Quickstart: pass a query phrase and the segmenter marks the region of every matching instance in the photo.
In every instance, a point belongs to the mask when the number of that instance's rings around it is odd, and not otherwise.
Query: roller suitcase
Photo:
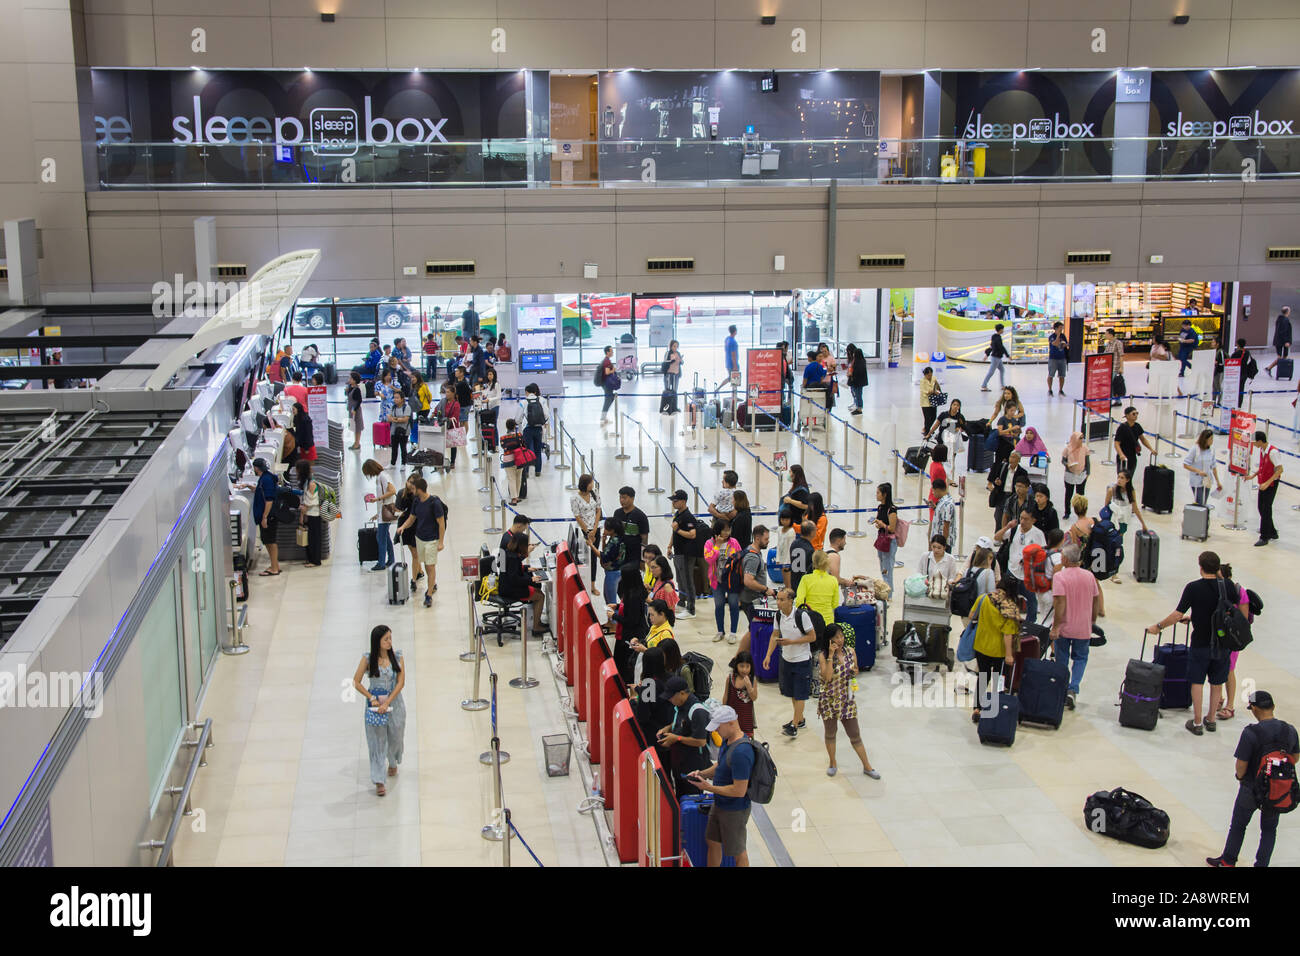
[[[1162,514],[1172,513],[1173,508],[1175,476],[1173,470],[1163,465],[1151,464],[1143,470],[1142,507],[1147,510]]]
[[[1187,504],[1183,510],[1181,538],[1185,540],[1204,541],[1208,539],[1209,519],[1210,512],[1207,506],[1194,504]]]
[[[717,426],[718,410],[716,403],[712,402],[707,402],[702,406],[700,426],[704,428],[714,428]]]
[[[1018,694],[1020,707],[1019,721],[1059,728],[1063,717],[1069,681],[1069,669],[1065,664],[1056,661],[1037,659],[1026,659],[1023,666],[1023,674]]]
[[[708,818],[714,802],[713,794],[681,797],[680,803],[681,835],[682,847],[689,859],[692,866],[702,868],[707,866],[707,843],[705,838]],[[721,862],[722,867],[736,867],[735,857],[724,856]]]
[[[389,446],[391,439],[391,430],[389,422],[375,422],[372,426],[372,441],[375,446]]]
[[[1281,380],[1289,380],[1293,378],[1294,370],[1294,360],[1287,358],[1278,358],[1276,368],[1276,379]]]
[[[675,414],[679,411],[677,394],[669,390],[664,390],[661,394],[659,410],[661,414]]]
[[[1018,697],[1010,693],[999,693],[993,696],[989,710],[982,711],[978,724],[978,735],[981,743],[1008,746],[1014,745],[1020,710]]]
[[[971,472],[987,472],[991,466],[995,453],[986,448],[982,438],[970,440],[967,447],[967,469]]]
[[[378,562],[379,552],[377,537],[377,528],[371,524],[358,529],[358,559],[361,564],[368,562]]]
[[[773,652],[770,667],[764,668],[764,661],[772,635],[774,622],[770,620],[757,619],[751,622],[750,633],[750,650],[753,657],[756,679],[762,682],[774,682],[778,680],[780,655],[778,650]]]
[[[907,447],[904,457],[904,470],[907,475],[923,471],[929,462],[930,454],[930,447],[925,445]]]
[[[337,368],[334,362],[326,363],[322,366],[322,372],[324,379],[326,385],[336,385],[338,381]]]
[[[1191,706],[1191,694],[1188,679],[1189,647],[1185,637],[1185,644],[1176,644],[1176,631],[1173,640],[1170,644],[1156,644],[1153,655],[1153,662],[1163,668],[1163,677],[1161,685],[1159,705],[1161,709],[1184,709]]]
[[[856,606],[840,606],[834,610],[834,622],[852,627],[854,634],[854,648],[859,670],[871,670],[875,663],[877,624],[877,610],[874,604],[865,604]]]
[[[410,582],[407,563],[402,562],[396,562],[388,569],[387,588],[388,605],[401,605],[406,603],[410,595]]]
[[[1119,700],[1120,710],[1118,719],[1121,726],[1150,731],[1155,729],[1159,718],[1159,708],[1166,672],[1162,664],[1144,661],[1146,636],[1144,631],[1142,650],[1138,659],[1129,660],[1120,690]]]
[[[1014,652],[1014,662],[1009,684],[1010,693],[1017,693],[1023,679],[1026,661],[1042,659],[1050,646],[1050,629],[1041,625],[1024,623],[1021,627],[1020,647]]]
[[[1159,551],[1159,537],[1154,531],[1140,530],[1135,535],[1135,550],[1134,575],[1139,582],[1152,583],[1156,581],[1158,571]]]

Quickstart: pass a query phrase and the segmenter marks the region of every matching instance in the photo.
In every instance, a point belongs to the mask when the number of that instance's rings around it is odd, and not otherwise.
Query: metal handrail
[[[162,850],[155,867],[172,867],[174,843],[178,835],[183,818],[190,813],[189,806],[190,795],[200,767],[203,761],[203,751],[211,743],[212,718],[207,718],[203,724],[199,738],[193,742],[184,742],[181,746],[192,746],[194,750],[183,786],[168,791],[179,798],[165,839],[161,841],[150,841],[146,844],[148,848]]]

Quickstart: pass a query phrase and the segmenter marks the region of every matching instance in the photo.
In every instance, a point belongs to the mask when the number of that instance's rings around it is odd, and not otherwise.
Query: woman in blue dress
[[[386,794],[385,776],[395,776],[402,759],[406,709],[401,694],[406,680],[406,670],[402,666],[402,654],[393,650],[391,629],[380,624],[371,631],[371,651],[363,656],[353,678],[353,687],[365,697],[364,725],[369,758],[370,776],[379,797]],[[368,676],[369,687],[363,686],[362,679]]]

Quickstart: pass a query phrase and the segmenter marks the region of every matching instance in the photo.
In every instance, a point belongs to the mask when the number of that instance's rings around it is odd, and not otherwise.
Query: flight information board
[[[519,303],[514,305],[516,345],[520,372],[548,372],[557,370],[558,326],[559,305],[552,303]]]

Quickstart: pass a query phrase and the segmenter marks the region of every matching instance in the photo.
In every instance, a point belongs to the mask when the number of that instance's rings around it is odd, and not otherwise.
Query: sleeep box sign
[[[309,118],[311,137],[318,155],[354,155],[358,149],[358,123],[356,111],[346,108],[319,108],[311,111]]]

